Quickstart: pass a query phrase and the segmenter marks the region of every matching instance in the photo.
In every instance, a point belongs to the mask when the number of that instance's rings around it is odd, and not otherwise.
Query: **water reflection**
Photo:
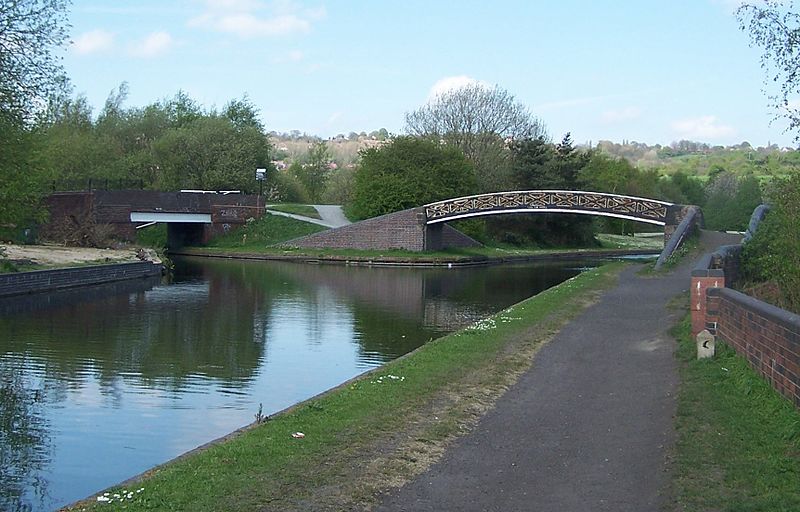
[[[0,302],[0,510],[49,510],[113,484],[252,421],[261,403],[265,413],[272,413],[414,349],[430,339],[492,313],[578,272],[563,266],[510,266],[473,269],[386,269],[189,259],[178,263],[173,284],[163,286],[156,281],[134,281]]]

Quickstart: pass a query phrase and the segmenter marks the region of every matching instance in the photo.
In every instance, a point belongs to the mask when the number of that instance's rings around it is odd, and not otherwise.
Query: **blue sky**
[[[720,144],[737,143],[795,145],[784,120],[774,121],[765,93],[759,50],[752,48],[734,16],[734,0],[610,1],[452,1],[426,0],[382,1],[218,0],[136,1],[74,0],[70,13],[72,43],[63,61],[77,93],[85,94],[98,112],[110,91],[124,81],[130,85],[129,106],[142,106],[184,91],[207,108],[247,95],[260,110],[267,130],[288,131],[294,129],[322,136],[387,128],[392,133],[404,132],[404,114],[424,104],[436,88],[473,79],[506,89],[543,121],[555,140],[569,130],[577,143],[631,140],[653,144],[688,139]]]

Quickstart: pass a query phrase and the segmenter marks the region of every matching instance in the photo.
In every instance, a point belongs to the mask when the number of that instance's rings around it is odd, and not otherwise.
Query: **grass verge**
[[[322,231],[327,229],[321,226],[277,215],[265,215],[261,218],[253,221],[242,227],[224,235],[218,237],[209,242],[208,247],[219,249],[225,249],[233,251],[260,251],[265,249],[267,245],[277,244],[291,239]]]
[[[725,345],[718,345],[716,358],[696,361],[696,350],[687,318],[673,333],[678,341],[678,356],[682,363],[676,426],[678,436],[673,470],[674,510],[687,511],[800,511],[800,412],[770,387],[767,382],[751,370],[745,360]]]
[[[322,219],[319,213],[314,207],[310,205],[291,203],[286,203],[282,204],[276,204],[268,206],[267,209],[291,214],[299,215],[316,219]]]
[[[470,429],[530,364],[534,354],[556,331],[597,297],[600,291],[612,285],[623,264],[615,263],[584,273],[459,332],[430,342],[415,352],[317,398],[308,401],[264,423],[256,425],[226,441],[150,472],[143,480],[109,492],[126,498],[109,503],[86,502],[76,508],[93,510],[310,510],[357,510],[369,508],[380,492],[399,486],[431,465],[443,452],[448,443]],[[291,437],[293,432],[304,432],[302,440]]]

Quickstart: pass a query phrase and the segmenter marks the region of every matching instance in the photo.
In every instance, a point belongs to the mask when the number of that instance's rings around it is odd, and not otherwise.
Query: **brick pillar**
[[[691,322],[692,336],[694,337],[701,331],[708,328],[708,307],[707,290],[711,288],[721,288],[725,287],[725,277],[723,271],[715,269],[701,270],[696,269],[692,273],[690,294]]]

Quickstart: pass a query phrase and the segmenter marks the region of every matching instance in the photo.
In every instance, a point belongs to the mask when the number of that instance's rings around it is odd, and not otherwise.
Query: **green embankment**
[[[613,235],[598,235],[601,246],[583,249],[569,248],[516,248],[507,246],[495,247],[458,248],[439,251],[417,252],[401,250],[312,249],[284,248],[276,245],[299,237],[325,230],[324,227],[302,221],[275,215],[267,215],[227,234],[214,239],[207,245],[194,251],[190,248],[180,251],[187,253],[199,252],[209,254],[234,256],[239,255],[298,256],[313,258],[380,258],[388,260],[434,260],[453,261],[473,259],[527,257],[568,251],[572,253],[587,252],[602,250],[639,250],[646,251],[659,250],[663,243],[660,237],[632,237]]]
[[[442,453],[447,443],[469,429],[490,405],[527,368],[539,347],[604,289],[612,285],[622,264],[616,263],[584,273],[462,331],[434,340],[411,354],[257,426],[233,438],[151,472],[144,480],[110,492],[111,503],[90,502],[81,505],[90,509],[167,510],[348,510],[373,502],[378,491],[397,486],[426,468]],[[295,431],[304,433],[302,440],[291,436]]]
[[[277,215],[264,215],[262,217],[224,235],[213,239],[207,247],[245,251],[256,251],[266,249],[267,246],[325,230],[322,226]]]
[[[676,511],[754,511],[787,512],[800,510],[800,412],[770,387],[764,379],[754,373],[743,359],[727,346],[718,344],[716,358],[697,361],[694,342],[689,333],[689,324],[687,320],[673,332],[678,340],[678,357],[682,363],[676,427],[678,435],[673,472]]]

